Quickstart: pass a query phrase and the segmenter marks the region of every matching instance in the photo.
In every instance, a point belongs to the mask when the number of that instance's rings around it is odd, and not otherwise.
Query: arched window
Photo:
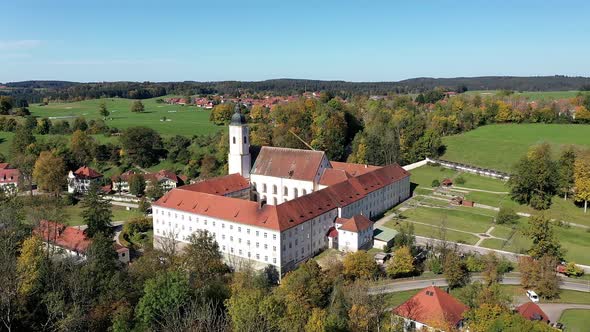
[[[285,196],[289,195],[288,194],[288,190],[287,186],[284,186],[284,191],[283,189],[284,195]]]
[[[297,198],[298,196],[298,189],[296,188],[295,187],[293,191],[294,193],[294,198]]]
[[[306,195],[307,193],[306,189],[302,189],[302,195]]]
[[[273,185],[273,194],[277,194],[277,186],[275,185]]]
[[[237,138],[233,137],[233,144],[236,144],[236,139]]]

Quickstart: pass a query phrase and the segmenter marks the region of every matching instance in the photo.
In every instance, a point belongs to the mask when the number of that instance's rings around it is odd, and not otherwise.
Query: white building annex
[[[282,274],[294,268],[300,263],[330,247],[345,251],[353,251],[370,248],[372,242],[373,226],[369,218],[376,216],[408,198],[410,194],[410,174],[397,164],[382,167],[329,161],[324,152],[283,148],[263,147],[251,169],[250,164],[248,129],[244,116],[237,109],[230,124],[230,150],[228,158],[230,175],[175,188],[153,204],[154,247],[158,247],[165,241],[172,239],[182,246],[191,234],[199,230],[206,230],[214,235],[224,256],[231,261],[247,260],[259,269],[271,264]]]

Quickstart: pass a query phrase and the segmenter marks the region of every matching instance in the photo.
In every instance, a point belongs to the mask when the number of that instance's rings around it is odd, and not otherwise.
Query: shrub
[[[510,272],[514,269],[512,262],[508,261],[509,260],[503,258],[499,263],[498,262],[497,269],[498,273],[503,274]]]
[[[433,187],[439,187],[440,185],[440,181],[437,179],[436,179],[432,181],[431,186],[431,187],[435,188]]]
[[[482,260],[477,256],[473,255],[469,255],[466,260],[466,266],[468,271],[471,272],[482,272],[485,267],[485,262]]]
[[[499,224],[507,224],[515,222],[519,217],[516,213],[512,208],[505,207],[501,207],[498,212],[496,218],[496,223]]]
[[[454,182],[457,184],[461,185],[465,184],[466,181],[465,180],[462,176],[458,176],[457,179],[456,177]]]
[[[428,259],[426,263],[427,268],[432,272],[436,274],[442,274],[443,270],[443,267],[439,259],[435,257],[432,257]]]

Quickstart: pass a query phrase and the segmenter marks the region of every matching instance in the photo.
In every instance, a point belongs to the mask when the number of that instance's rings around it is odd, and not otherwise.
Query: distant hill
[[[256,93],[284,95],[301,93],[305,91],[330,91],[345,97],[356,94],[373,95],[381,95],[393,93],[419,93],[439,87],[449,90],[489,90],[546,91],[590,90],[590,77],[550,76],[522,77],[508,76],[486,76],[482,77],[434,78],[425,77],[408,79],[396,82],[357,82],[292,79],[277,79],[261,81],[230,81],[208,82],[189,81],[179,82],[97,82],[85,83],[61,81],[34,81],[12,82],[3,84],[9,88],[0,92],[37,103],[45,97],[63,100],[97,98],[102,96],[111,97],[136,98],[140,99],[157,97],[169,94],[211,94],[216,93],[235,96],[245,93],[249,94]]]

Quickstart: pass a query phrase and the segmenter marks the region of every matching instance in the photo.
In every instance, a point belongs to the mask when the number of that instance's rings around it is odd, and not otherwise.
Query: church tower
[[[249,150],[250,146],[249,137],[249,129],[244,116],[240,111],[240,103],[238,102],[235,107],[235,111],[231,119],[229,127],[229,149],[228,162],[229,174],[239,173],[246,178],[250,178],[251,158]]]

